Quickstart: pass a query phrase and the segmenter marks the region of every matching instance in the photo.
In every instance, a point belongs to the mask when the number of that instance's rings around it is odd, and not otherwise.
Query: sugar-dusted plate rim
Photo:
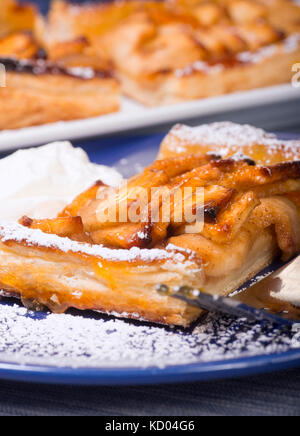
[[[0,379],[15,381],[73,385],[91,385],[95,386],[108,385],[133,385],[167,383],[181,382],[204,381],[242,377],[284,370],[300,366],[300,349],[277,354],[263,355],[220,361],[210,362],[198,362],[184,365],[168,366],[164,368],[151,367],[149,368],[82,368],[78,369],[74,368],[60,368],[49,366],[25,365],[19,365],[10,363],[0,362]]]

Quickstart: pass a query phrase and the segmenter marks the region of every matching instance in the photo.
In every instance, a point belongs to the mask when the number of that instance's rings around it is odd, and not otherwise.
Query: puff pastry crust
[[[26,305],[26,300],[37,301],[58,313],[62,313],[69,307],[75,307],[79,309],[92,309],[126,318],[141,319],[161,323],[186,325],[198,317],[199,312],[183,303],[159,295],[155,289],[156,280],[168,283],[172,286],[180,285],[182,278],[192,285],[201,282],[202,272],[198,259],[194,259],[190,252],[173,248],[162,250],[114,250],[76,242],[69,239],[43,233],[39,230],[32,230],[17,225],[10,227],[0,228],[0,257],[2,262],[0,280],[7,292],[20,295]]]
[[[56,122],[94,117],[119,110],[119,86],[116,80],[106,71],[95,71],[89,68],[61,68],[50,62],[44,61],[17,61],[6,58],[0,58],[0,62],[6,66],[6,88],[0,88],[0,106],[6,109],[0,113],[0,129],[14,129]]]
[[[142,319],[159,323],[186,326],[198,318],[201,312],[167,296],[159,294],[157,286],[163,284],[170,286],[187,285],[214,294],[228,295],[274,260],[279,254],[285,261],[300,252],[300,141],[280,141],[275,137],[252,127],[222,123],[197,128],[175,127],[163,142],[159,159],[141,173],[128,180],[126,190],[123,185],[113,190],[99,182],[80,195],[54,219],[36,221],[24,216],[18,223],[0,227],[0,281],[6,293],[21,296],[25,304],[34,302],[46,306],[55,312],[63,312],[69,307],[97,310],[123,317]],[[192,193],[187,199],[192,209],[203,208],[204,225],[192,231],[176,195],[178,191],[183,192],[186,187],[192,188]],[[98,212],[108,210],[113,199],[117,205],[117,221],[101,220]],[[126,214],[132,206],[138,205],[140,220],[121,219],[120,213],[126,199]],[[169,200],[172,212],[168,221],[163,220],[162,211],[166,204],[162,194],[167,187],[170,193]],[[138,202],[141,188],[145,188],[149,195],[145,203]],[[194,194],[196,188],[202,188],[205,196],[200,200]],[[151,201],[158,194],[159,202]]]
[[[41,45],[37,36],[37,26],[34,20],[37,16],[34,9],[30,6],[21,6],[15,2],[3,2],[0,11],[0,16],[8,20],[12,14],[11,26],[5,28],[7,34],[0,36],[0,64],[6,69],[6,86],[0,89],[0,106],[6,109],[0,112],[0,130],[7,129],[13,129],[61,121],[92,117],[113,112],[119,109],[120,88],[109,63],[94,55],[87,41],[83,38],[55,45],[50,48]],[[19,12],[24,19],[18,18]],[[23,22],[23,29],[19,27]]]
[[[112,60],[122,84],[123,92],[138,101],[150,106],[178,103],[185,101],[289,82],[292,76],[291,65],[299,61],[300,51],[300,7],[287,0],[213,0],[209,1],[193,0],[176,0],[160,2],[140,2],[132,0],[127,2],[117,2],[112,5],[95,5],[80,6],[56,0],[50,13],[47,31],[47,39],[53,42],[71,39],[77,36],[87,36],[99,54],[104,55]]]

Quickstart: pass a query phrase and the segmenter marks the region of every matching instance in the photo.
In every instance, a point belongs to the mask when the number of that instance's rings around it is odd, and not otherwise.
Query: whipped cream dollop
[[[73,147],[70,142],[57,142],[37,148],[18,151],[0,161],[0,200],[1,204],[0,215],[0,221],[14,221],[25,215],[35,218],[53,218],[70,202],[80,193],[92,186],[98,179],[109,186],[117,186],[122,182],[122,177],[115,169],[91,163],[88,156],[83,149]]]

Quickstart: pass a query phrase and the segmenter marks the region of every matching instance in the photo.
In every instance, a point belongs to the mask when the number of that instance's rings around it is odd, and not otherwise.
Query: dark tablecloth
[[[139,387],[63,387],[0,382],[0,415],[72,415],[127,416],[135,415],[142,416],[172,416],[235,415],[300,416],[300,369],[285,372],[247,378],[222,381],[175,385]]]

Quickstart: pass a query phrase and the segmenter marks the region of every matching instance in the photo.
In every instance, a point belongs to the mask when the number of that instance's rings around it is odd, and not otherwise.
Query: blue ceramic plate
[[[64,315],[28,312],[16,301],[9,299],[0,301],[0,378],[19,381],[72,384],[101,385],[139,384],[207,380],[250,375],[300,366],[300,332],[288,328],[280,329],[264,323],[258,324],[211,315],[189,330],[172,329],[136,322],[117,320],[112,317],[87,312],[83,313],[74,310]],[[93,161],[117,167],[126,177],[153,161],[158,150],[162,135],[153,135],[145,137],[121,137],[81,142]]]

